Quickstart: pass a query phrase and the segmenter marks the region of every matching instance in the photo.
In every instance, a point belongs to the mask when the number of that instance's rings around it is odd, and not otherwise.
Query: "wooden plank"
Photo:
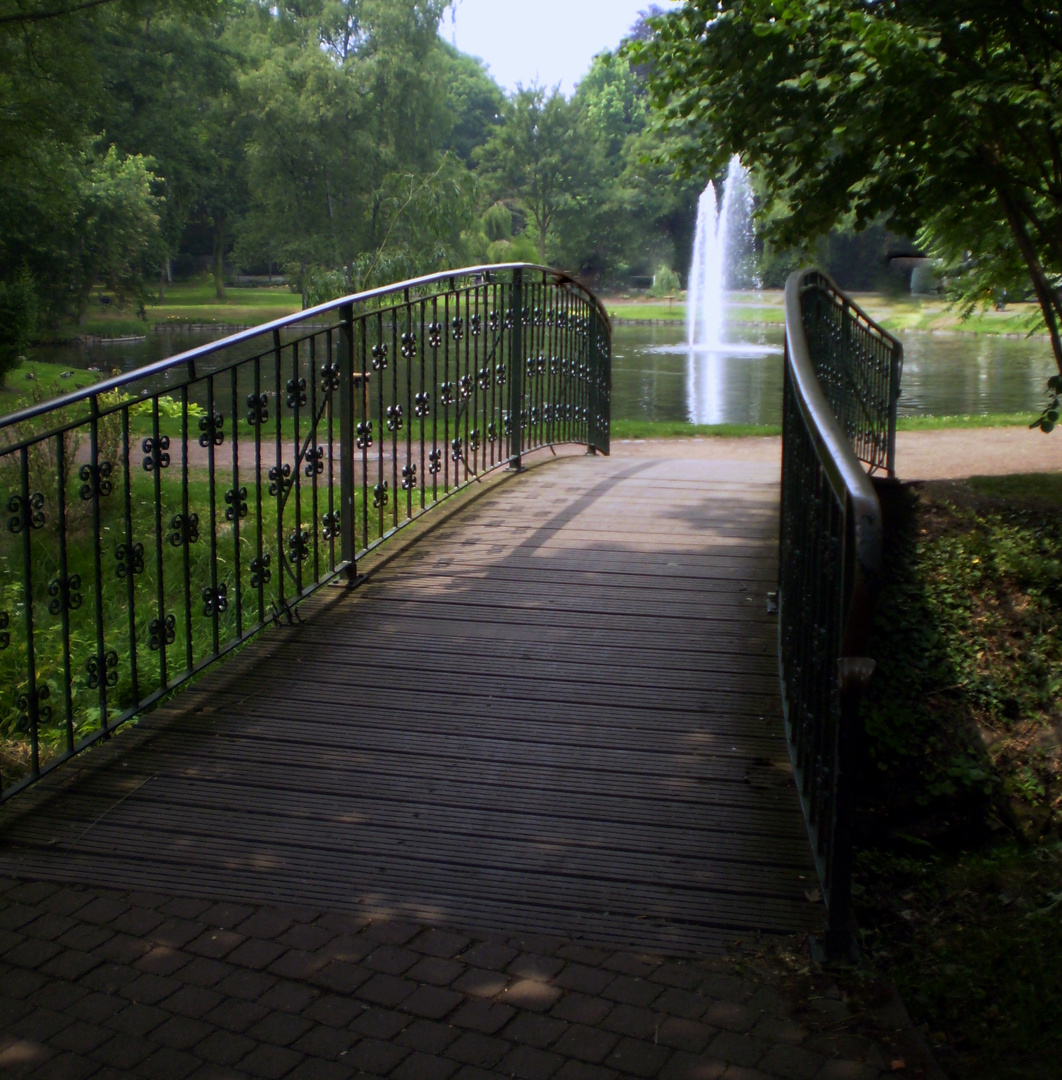
[[[710,464],[566,457],[495,488],[378,570],[363,588],[314,599],[301,625],[268,634],[257,662],[250,653],[143,722],[117,765],[75,769],[28,812],[4,820],[0,870],[222,897],[389,913],[483,930],[534,931],[684,954],[718,948],[730,936],[755,930],[791,933],[811,926],[815,912],[802,892],[813,874],[798,802],[787,767],[777,691],[775,626],[763,598],[776,576],[776,488],[743,485]]]

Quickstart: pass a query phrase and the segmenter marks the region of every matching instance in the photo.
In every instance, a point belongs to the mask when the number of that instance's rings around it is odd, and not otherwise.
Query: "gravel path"
[[[1049,435],[1022,427],[959,429],[899,433],[897,437],[897,473],[902,480],[957,479],[974,475],[997,475],[1028,472],[1062,472],[1062,432]],[[611,453],[618,456],[654,456],[683,457],[722,461],[774,463],[780,461],[780,437],[696,438],[686,439],[648,440],[614,440]]]

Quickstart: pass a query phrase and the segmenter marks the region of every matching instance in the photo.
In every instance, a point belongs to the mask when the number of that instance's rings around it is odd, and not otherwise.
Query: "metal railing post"
[[[341,559],[344,576],[348,583],[357,578],[354,493],[355,489],[354,465],[355,455],[354,405],[354,355],[353,304],[345,304],[340,309],[339,355],[340,379],[339,389],[340,451],[340,517]]]
[[[522,470],[522,437],[521,416],[523,397],[523,382],[525,369],[523,335],[523,270],[517,267],[513,272],[510,296],[512,316],[512,325],[509,340],[509,404],[510,438],[509,469],[516,471]]]
[[[595,307],[591,307],[589,353],[589,381],[587,429],[587,454],[596,455],[598,448],[598,421],[600,401],[599,396],[600,357],[599,340],[599,314]]]

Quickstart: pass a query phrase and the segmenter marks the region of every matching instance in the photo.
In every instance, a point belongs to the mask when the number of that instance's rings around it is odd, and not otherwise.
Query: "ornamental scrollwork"
[[[304,474],[308,477],[318,476],[323,474],[324,470],[324,448],[321,446],[316,446],[308,451],[306,457],[306,461],[304,465]]]
[[[97,689],[102,684],[108,687],[117,686],[118,678],[117,666],[118,660],[117,652],[111,650],[101,655],[95,655],[88,658],[86,663],[87,683],[89,689]]]
[[[295,530],[288,536],[288,552],[290,561],[297,564],[302,562],[308,557],[310,536],[308,530]]]
[[[27,526],[34,530],[42,528],[45,524],[44,503],[44,495],[40,492],[34,492],[27,498],[17,495],[11,496],[8,503],[8,510],[12,514],[8,522],[8,529],[15,534],[20,534]]]
[[[198,426],[201,433],[199,437],[199,445],[204,448],[221,446],[224,442],[224,417],[218,412],[202,416],[199,420]]]
[[[323,514],[322,521],[322,534],[325,541],[329,541],[338,536],[341,528],[341,512],[337,510]]]
[[[417,468],[416,464],[411,463],[406,465],[402,468],[402,490],[408,490],[416,488],[417,484]]]
[[[278,496],[286,487],[290,486],[290,480],[292,472],[290,463],[285,462],[278,466],[274,466],[270,468],[268,475],[270,482],[268,490],[271,496]]]
[[[111,494],[113,490],[113,483],[110,478],[113,470],[112,462],[104,461],[97,464],[88,463],[81,466],[78,476],[83,482],[79,495],[83,501],[88,501],[95,497],[105,497]]]
[[[268,393],[264,392],[260,394],[250,393],[247,398],[247,421],[252,426],[259,426],[265,424],[269,420],[268,403]]]
[[[251,572],[250,583],[252,587],[257,589],[262,587],[269,583],[271,579],[271,570],[269,569],[271,561],[271,556],[267,553],[260,557],[256,557],[251,560],[250,567]]]
[[[177,547],[195,544],[199,539],[199,532],[198,527],[199,521],[198,514],[190,513],[186,516],[182,514],[176,514],[171,521],[169,539],[170,546]]]
[[[19,694],[18,705],[22,715],[19,727],[21,732],[29,732],[31,725],[31,715],[36,714],[38,720],[47,723],[52,717],[52,706],[41,703],[48,701],[50,697],[50,688],[46,683],[36,687],[35,692]]]
[[[155,618],[149,625],[149,633],[148,646],[151,651],[158,651],[164,646],[172,645],[176,638],[176,620],[174,614],[168,614],[161,618]]]
[[[49,582],[47,589],[48,593],[52,598],[48,605],[49,612],[53,615],[58,615],[65,611],[75,610],[81,607],[83,601],[83,597],[80,591],[82,584],[81,576],[76,574],[65,577],[58,577]]]
[[[341,371],[340,366],[336,363],[326,364],[320,368],[321,388],[322,392],[326,395],[330,394],[339,388],[341,380]]]
[[[127,578],[144,572],[145,568],[144,547],[140,542],[132,544],[120,543],[115,547],[115,556],[117,564],[117,577],[122,578]]]
[[[203,600],[203,617],[215,617],[225,612],[228,606],[227,583],[220,583],[215,590],[212,586],[203,587],[201,595]]]
[[[233,488],[226,491],[224,498],[226,504],[225,517],[229,522],[246,517],[248,513],[248,492],[245,485],[238,488]]]
[[[148,437],[143,440],[141,445],[144,456],[142,466],[145,471],[150,473],[168,468],[171,462],[170,454],[168,452],[170,445],[169,436],[161,435],[157,438]]]

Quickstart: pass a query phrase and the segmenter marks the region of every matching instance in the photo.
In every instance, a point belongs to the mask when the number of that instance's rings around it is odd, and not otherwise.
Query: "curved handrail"
[[[855,540],[854,562],[841,657],[862,657],[871,627],[874,589],[881,569],[882,541],[880,500],[822,390],[809,351],[802,304],[804,289],[816,279],[830,280],[819,270],[793,272],[787,281],[785,292],[785,327],[787,368],[793,380],[797,404],[834,492],[845,501]]]
[[[796,272],[787,280],[779,585],[779,667],[788,745],[829,918],[824,951],[835,959],[852,951],[848,929],[852,862],[852,825],[859,754],[858,700],[875,666],[866,656],[882,562],[883,534],[880,500],[864,466],[894,471],[895,407],[902,354],[898,343],[878,327],[824,275],[814,270]],[[846,321],[859,320],[859,330],[882,343],[882,352],[861,358],[888,377],[864,381],[879,392],[875,401],[858,400],[870,422],[860,427],[851,420],[849,384],[862,374],[852,358],[850,327]],[[862,462],[851,442],[871,450]],[[809,327],[819,344],[817,356],[809,343]],[[823,385],[824,378],[835,392],[832,401]],[[844,412],[849,430],[836,413]],[[808,304],[809,296],[826,302]]]
[[[0,431],[59,408],[65,408],[183,366],[192,365],[192,378],[196,377],[194,370],[195,361],[216,353],[221,348],[230,348],[291,327],[302,326],[323,315],[337,313],[346,307],[363,305],[391,295],[399,295],[440,282],[455,282],[461,278],[483,278],[488,285],[493,275],[516,271],[540,272],[557,284],[573,289],[594,307],[611,333],[611,322],[604,304],[587,286],[566,272],[540,264],[521,263],[479,265],[427,275],[341,297],[234,333],[111,378],[100,380],[88,386],[0,417]]]
[[[609,453],[612,332],[605,308],[589,289],[564,272],[540,265],[515,263],[448,270],[349,296],[234,334],[0,419],[0,505],[6,509],[0,559],[11,575],[0,597],[0,732],[25,742],[27,770],[0,776],[0,802],[156,702],[330,582],[355,581],[360,557],[452,495],[497,468],[520,468],[523,453],[573,441]]]
[[[816,269],[797,273],[800,295],[812,294],[824,305],[815,344],[809,343],[808,352],[817,375],[828,391],[827,396],[856,457],[873,473],[883,469],[889,477],[895,476],[895,430],[903,362],[903,343],[878,324],[824,272]],[[804,324],[810,313],[804,305]]]

